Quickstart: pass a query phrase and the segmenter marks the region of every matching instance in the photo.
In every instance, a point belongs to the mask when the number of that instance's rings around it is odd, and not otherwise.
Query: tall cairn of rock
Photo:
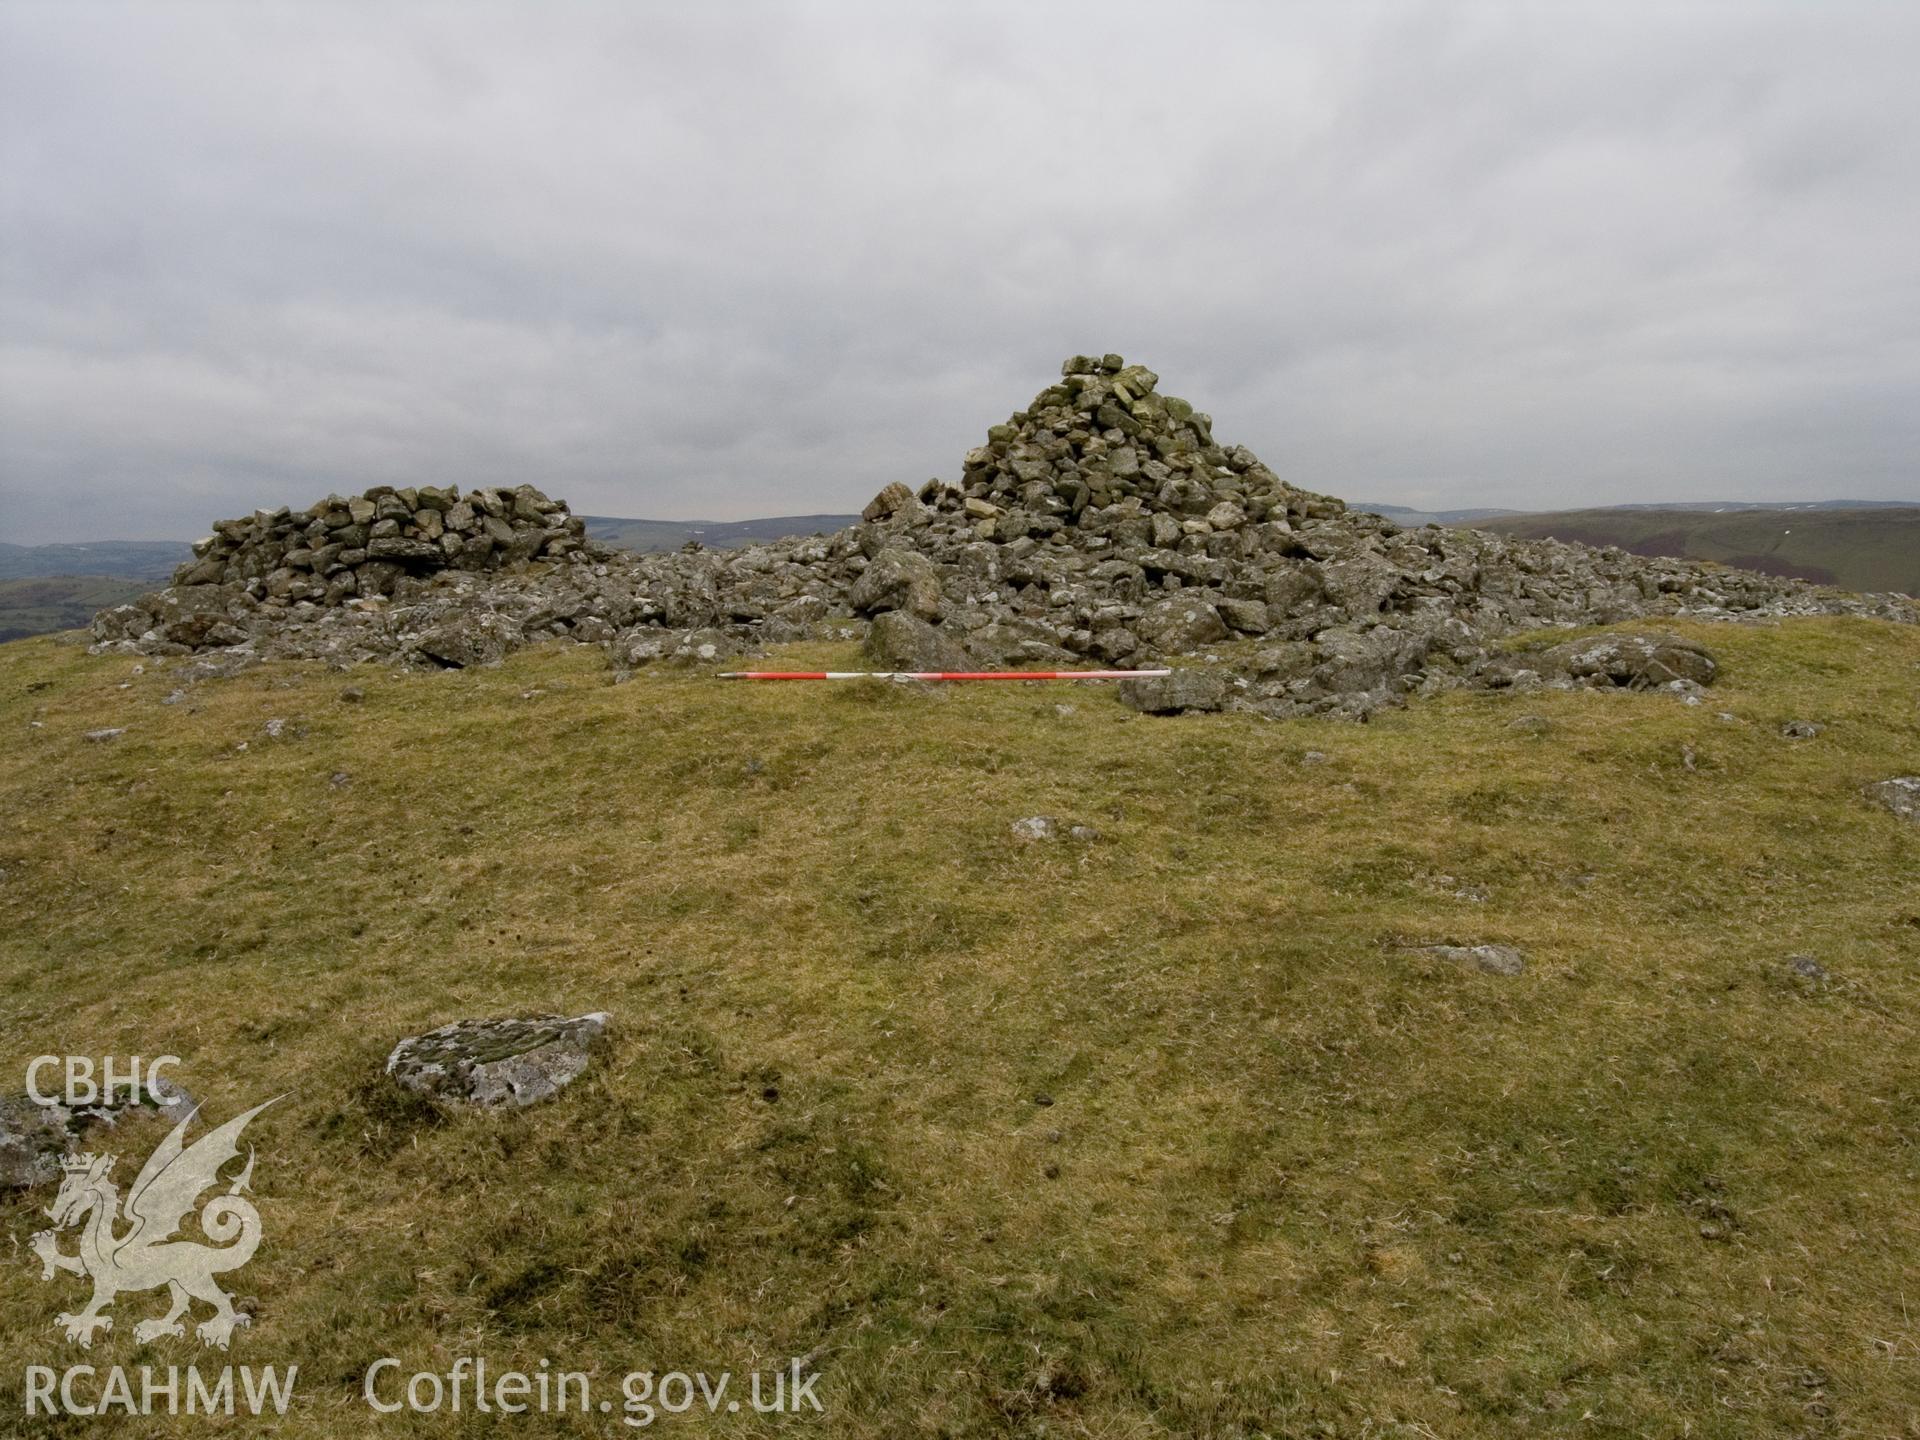
[[[1031,405],[987,431],[987,443],[967,454],[962,485],[965,498],[979,502],[980,536],[1005,542],[1029,534],[1045,538],[1093,511],[1118,510],[1101,522],[1160,547],[1176,546],[1185,535],[1230,534],[1249,524],[1336,516],[1345,509],[1340,501],[1287,487],[1245,447],[1223,447],[1213,437],[1211,419],[1186,400],[1159,392],[1156,372],[1113,353],[1098,358],[1079,354],[1064,362],[1061,381],[1037,395]]]

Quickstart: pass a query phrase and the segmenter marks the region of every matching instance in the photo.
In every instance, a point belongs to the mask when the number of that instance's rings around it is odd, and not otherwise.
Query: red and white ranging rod
[[[935,672],[723,672],[716,678],[750,680],[851,680],[864,679],[934,681],[946,682],[969,681],[1113,680],[1169,675],[1170,669],[1141,669],[1136,670]]]

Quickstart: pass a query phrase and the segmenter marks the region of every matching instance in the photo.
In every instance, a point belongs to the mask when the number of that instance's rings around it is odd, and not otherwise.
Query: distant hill
[[[1624,549],[1639,554],[1698,559],[1860,591],[1897,591],[1920,596],[1920,505],[1902,506],[1869,502],[1831,502],[1821,505],[1739,508],[1692,505],[1628,507],[1503,516],[1474,522],[1481,528],[1529,538],[1550,538]]]
[[[1429,524],[1448,526],[1476,526],[1489,518],[1529,513],[1499,508],[1470,508],[1435,511],[1418,510],[1411,507],[1369,502],[1348,502],[1349,509],[1382,515],[1401,525],[1411,528]]]
[[[111,577],[165,583],[176,567],[191,556],[191,546],[185,541],[107,541],[29,546],[0,542],[0,580],[46,577]]]
[[[1632,504],[1604,508],[1604,514],[1616,511],[1678,511],[1719,513],[1752,510],[1856,510],[1909,508],[1914,502],[1841,499],[1809,502],[1714,501],[1706,502],[1677,502],[1669,504]],[[1354,501],[1348,503],[1350,509],[1383,515],[1404,526],[1415,527],[1431,523],[1454,526],[1482,526],[1489,520],[1505,517],[1566,513],[1516,510],[1509,508],[1468,508],[1441,510],[1426,510],[1386,503]]]
[[[834,532],[858,522],[860,516],[849,514],[816,514],[731,522],[689,521],[685,522],[583,515],[590,538],[642,553],[674,550],[693,540],[709,548],[728,549],[800,535]]]
[[[55,576],[0,580],[0,643],[44,633],[83,627],[97,610],[124,603],[152,586],[147,582],[110,576]]]

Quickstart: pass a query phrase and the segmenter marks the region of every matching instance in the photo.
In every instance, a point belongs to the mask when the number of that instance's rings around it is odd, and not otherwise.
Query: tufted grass
[[[1862,784],[1920,768],[1920,630],[1821,619],[1766,627],[1674,626],[1716,650],[1724,676],[1701,708],[1644,695],[1447,696],[1367,724],[1131,715],[1102,687],[751,687],[665,670],[612,686],[595,651],[530,651],[493,670],[413,676],[278,665],[199,687],[170,707],[171,666],[88,655],[68,636],[0,646],[0,1071],[12,1091],[35,1053],[181,1055],[181,1079],[217,1119],[289,1090],[253,1128],[266,1243],[235,1285],[257,1316],[230,1358],[301,1367],[297,1404],[273,1434],[494,1434],[479,1417],[369,1417],[359,1377],[377,1355],[440,1371],[458,1355],[590,1371],[610,1395],[627,1369],[770,1370],[812,1356],[825,1418],[662,1417],[668,1433],[894,1436],[1920,1436],[1920,832],[1862,803]],[[616,1017],[598,1062],[560,1099],[518,1115],[451,1119],[398,1096],[379,1071],[395,1039],[468,1015],[596,1009]],[[50,1321],[84,1297],[74,1276],[44,1285],[24,1249],[44,1194],[0,1203],[0,1416],[18,1417],[23,1366],[72,1362]],[[131,1322],[161,1307],[131,1294],[89,1364],[221,1364],[180,1341],[137,1347]],[[1467,971],[1403,947],[1490,941],[1528,951],[1522,977]],[[1034,813],[1095,827],[1097,841],[1019,844],[1008,826]],[[626,1434],[618,1424],[519,1417],[514,1434]],[[111,1136],[127,1180],[158,1133],[133,1121]],[[851,646],[788,649],[781,665],[851,665]],[[1810,743],[1778,736],[1797,717],[1828,727]],[[257,1433],[253,1422],[194,1420],[204,1433]],[[1827,981],[1793,975],[1790,955],[1816,956]]]

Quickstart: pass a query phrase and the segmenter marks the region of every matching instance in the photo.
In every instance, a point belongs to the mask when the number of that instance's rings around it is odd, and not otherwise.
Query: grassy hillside
[[[0,648],[0,1073],[40,1053],[181,1055],[179,1077],[217,1119],[289,1091],[251,1130],[266,1241],[238,1284],[256,1317],[230,1358],[301,1367],[290,1436],[495,1434],[477,1416],[367,1420],[358,1387],[373,1357],[440,1372],[457,1356],[589,1370],[610,1394],[626,1369],[767,1369],[812,1356],[824,1420],[661,1418],[670,1434],[853,1436],[1914,1436],[1920,1414],[1920,830],[1864,805],[1861,784],[1920,769],[1920,630],[1825,619],[1770,627],[1680,627],[1721,654],[1725,679],[1704,707],[1627,693],[1452,697],[1355,725],[1132,715],[1098,687],[748,687],[681,670],[612,685],[594,651],[529,651],[500,668],[412,677],[280,666],[201,686],[172,706],[169,668],[42,638]],[[570,1091],[524,1114],[447,1119],[395,1097],[380,1068],[395,1039],[466,1015],[600,1008],[617,1017],[612,1043]],[[210,1363],[189,1343],[134,1344],[153,1295],[122,1298],[120,1325],[85,1357],[61,1347],[51,1320],[85,1295],[75,1276],[44,1284],[24,1249],[45,1194],[1,1202],[0,1409],[17,1416],[25,1364]],[[1523,946],[1524,975],[1482,974],[1402,948],[1435,941]],[[1010,824],[1037,813],[1094,826],[1094,840],[1017,844]],[[622,1433],[616,1417],[575,1425],[525,1416],[503,1427],[525,1435]],[[128,1175],[158,1136],[135,1122],[109,1136]],[[782,664],[850,664],[849,646],[789,649]],[[1779,737],[1794,717],[1828,727],[1808,743]],[[250,1422],[192,1422],[209,1434],[258,1434]]]
[[[1829,510],[1741,510],[1716,513],[1687,509],[1608,509],[1521,515],[1474,522],[1482,528],[1531,537],[1549,537],[1601,546],[1614,545],[1640,554],[1702,559],[1773,574],[1789,575],[1857,591],[1897,591],[1920,596],[1920,507]]]
[[[0,642],[86,626],[98,610],[123,603],[152,587],[138,582],[106,576],[56,576],[32,579],[0,580]]]
[[[636,551],[647,552],[675,550],[694,539],[713,549],[737,548],[753,543],[816,533],[831,533],[857,522],[856,515],[820,514],[814,515],[775,517],[736,522],[688,521],[684,522],[597,516],[583,516],[591,538]]]

